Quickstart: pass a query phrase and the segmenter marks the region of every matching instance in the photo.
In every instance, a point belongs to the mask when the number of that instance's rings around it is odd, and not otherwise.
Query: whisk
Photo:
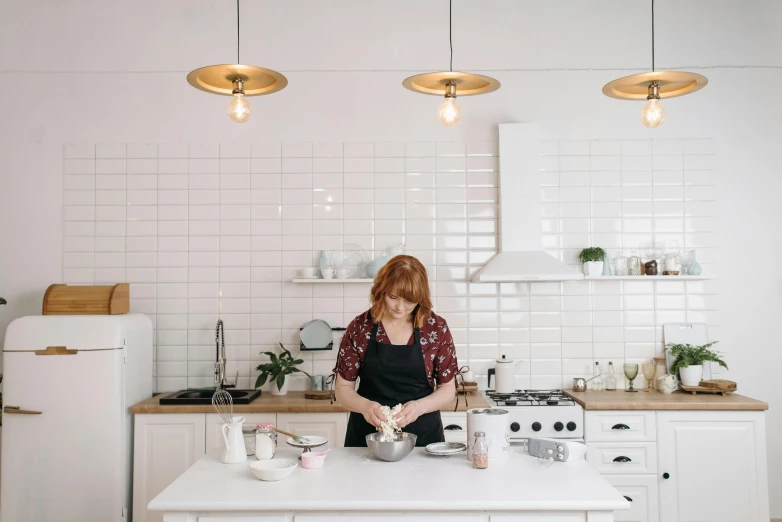
[[[221,389],[216,390],[212,397],[212,405],[220,415],[225,424],[229,424],[232,422],[233,414],[233,402],[232,397],[229,392],[221,388]]]

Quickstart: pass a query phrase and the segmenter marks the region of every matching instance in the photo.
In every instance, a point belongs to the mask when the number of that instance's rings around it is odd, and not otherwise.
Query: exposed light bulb
[[[646,105],[643,108],[640,115],[641,121],[646,128],[655,128],[662,124],[665,119],[665,111],[664,109],[657,99],[650,99]]]
[[[246,122],[250,117],[252,110],[251,104],[245,97],[243,93],[234,93],[232,101],[228,104],[228,116],[234,121],[238,123]]]
[[[447,97],[444,103],[438,108],[438,117],[440,122],[445,126],[454,126],[460,121],[461,115],[461,110],[454,97]]]

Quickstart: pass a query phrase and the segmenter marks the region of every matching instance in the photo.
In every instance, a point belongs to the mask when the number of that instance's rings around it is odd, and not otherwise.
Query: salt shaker
[[[258,460],[267,460],[271,459],[275,456],[277,440],[274,424],[268,423],[259,423],[255,433],[255,455]]]
[[[488,446],[485,439],[485,433],[480,431],[474,433],[474,441],[472,449],[472,453],[473,467],[479,469],[484,469],[488,467]]]

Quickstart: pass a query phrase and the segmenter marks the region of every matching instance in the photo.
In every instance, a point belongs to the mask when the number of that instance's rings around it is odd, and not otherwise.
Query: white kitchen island
[[[514,447],[510,458],[503,462],[494,459],[486,470],[474,469],[464,454],[448,457],[429,456],[421,447],[399,463],[376,460],[366,448],[337,448],[328,453],[324,467],[316,470],[297,468],[289,478],[278,482],[263,482],[253,476],[248,466],[256,459],[252,456],[244,463],[230,465],[219,462],[219,450],[213,450],[199,460],[149,503],[149,510],[164,512],[164,522],[395,522],[452,521],[471,522],[610,522],[614,520],[613,511],[629,508],[627,500],[584,460],[565,463],[556,462],[547,468],[522,451],[520,447]],[[296,458],[300,452],[279,447],[276,458]]]

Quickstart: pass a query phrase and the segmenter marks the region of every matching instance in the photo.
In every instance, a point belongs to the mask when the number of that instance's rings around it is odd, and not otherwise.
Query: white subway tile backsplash
[[[65,146],[63,281],[88,284],[126,280],[132,283],[132,310],[150,314],[157,325],[157,388],[178,379],[188,383],[210,382],[210,332],[219,314],[230,324],[231,366],[250,382],[261,349],[274,349],[278,340],[295,345],[300,324],[317,316],[342,326],[367,307],[368,285],[295,285],[287,282],[301,266],[317,266],[319,251],[353,243],[372,253],[399,241],[428,267],[436,309],[448,318],[464,362],[483,374],[500,352],[525,360],[516,380],[522,386],[560,386],[572,375],[590,374],[594,359],[649,358],[660,350],[661,326],[665,321],[702,320],[717,325],[717,285],[711,281],[582,281],[524,284],[472,284],[464,281],[497,252],[498,212],[497,142],[403,142],[301,143],[240,144],[109,144]],[[622,250],[639,249],[649,240],[676,241],[685,248],[698,250],[704,270],[715,270],[716,182],[713,140],[549,140],[541,143],[545,251],[576,266],[579,249],[592,244],[608,248],[612,256]],[[308,356],[306,365],[323,364],[332,368],[333,352]]]

